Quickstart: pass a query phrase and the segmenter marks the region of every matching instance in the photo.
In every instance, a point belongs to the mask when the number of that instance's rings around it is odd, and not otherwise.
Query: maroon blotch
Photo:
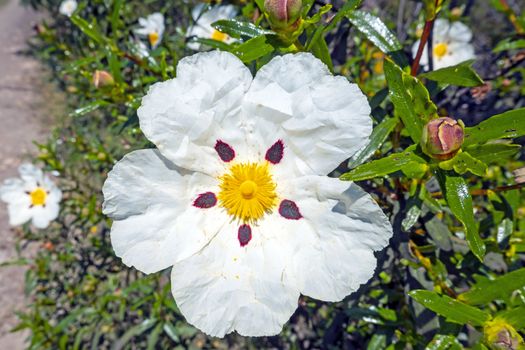
[[[285,218],[287,219],[294,220],[298,220],[302,218],[302,216],[296,203],[290,200],[285,199],[280,203],[279,208],[279,214]]]
[[[214,148],[217,152],[220,158],[225,162],[229,162],[234,159],[235,155],[235,151],[234,150],[231,146],[224,142],[220,140],[217,140]]]
[[[252,233],[250,225],[244,224],[239,227],[238,232],[238,239],[241,246],[242,247],[246,246],[250,241],[252,237]]]
[[[204,192],[206,193],[199,194],[199,195],[195,200],[193,204],[196,207],[206,209],[206,208],[210,208],[216,205],[217,201],[217,199],[214,193],[210,192]]]
[[[265,159],[273,164],[278,164],[281,160],[283,158],[284,146],[282,140],[279,140],[273,144],[267,151],[265,157]]]

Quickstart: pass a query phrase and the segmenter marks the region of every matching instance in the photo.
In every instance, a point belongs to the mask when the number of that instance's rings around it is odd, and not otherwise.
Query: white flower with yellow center
[[[152,85],[138,112],[141,130],[158,148],[131,152],[115,165],[104,185],[104,213],[113,219],[111,239],[114,250],[126,265],[135,267],[145,273],[152,273],[172,266],[172,292],[179,309],[189,322],[208,334],[219,337],[233,331],[246,336],[277,335],[296,308],[300,294],[327,301],[338,301],[356,290],[372,276],[377,264],[373,252],[386,246],[393,232],[388,219],[370,196],[356,185],[325,176],[366,144],[373,129],[367,99],[355,84],[350,84],[346,78],[332,75],[323,63],[309,53],[291,54],[274,58],[259,70],[255,78],[239,59],[227,52],[211,51],[184,58],[178,63],[176,78]]]
[[[139,18],[139,23],[140,27],[134,31],[137,35],[147,38],[149,42],[152,49],[154,49],[158,46],[162,39],[163,34],[165,29],[164,18],[163,14],[159,13],[154,13],[144,18]]]
[[[0,188],[0,199],[8,204],[9,223],[14,226],[19,225],[31,220],[34,226],[38,228],[46,228],[52,220],[58,216],[59,210],[59,205],[62,195],[60,190],[41,170],[30,164],[24,164],[19,167],[20,178],[12,178],[5,180],[3,184]]]
[[[433,68],[438,69],[455,65],[470,59],[475,59],[474,47],[470,42],[472,38],[472,32],[465,24],[456,21],[451,23],[443,19],[437,19],[434,24],[432,45],[433,49],[432,55],[433,59]],[[428,67],[428,62],[427,46],[425,46],[420,62],[421,66]],[[413,58],[416,55],[420,41],[418,40],[412,47]]]
[[[195,23],[187,30],[186,37],[195,37],[218,40],[227,43],[229,43],[233,41],[231,37],[213,28],[211,24],[219,20],[231,19],[235,17],[237,12],[236,8],[232,5],[217,5],[205,12],[202,12],[207,4],[199,4],[192,10],[192,17]],[[197,42],[190,42],[186,45],[193,50],[199,50],[201,45]]]
[[[59,7],[59,13],[66,16],[70,17],[78,7],[77,1],[73,0],[63,0]]]

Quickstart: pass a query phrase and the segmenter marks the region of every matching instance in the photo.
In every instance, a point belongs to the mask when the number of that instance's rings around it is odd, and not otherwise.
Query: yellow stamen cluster
[[[150,41],[151,46],[155,46],[157,43],[159,39],[159,34],[156,32],[152,32],[150,33],[149,33],[148,37],[149,43]]]
[[[447,54],[448,50],[448,45],[445,43],[439,43],[435,45],[433,51],[434,51],[434,55],[438,57],[439,58],[441,58]]]
[[[234,165],[230,168],[230,172],[224,175],[220,179],[220,191],[218,195],[220,206],[226,209],[228,214],[244,222],[254,222],[261,218],[275,206],[277,201],[277,197],[275,192],[276,186],[269,172],[267,163],[243,163]]]
[[[228,35],[221,32],[217,30],[214,30],[211,35],[211,39],[212,39],[224,42],[227,39]]]
[[[40,205],[44,205],[46,200],[47,194],[47,192],[42,188],[39,187],[29,193],[31,200],[31,204],[34,206]]]

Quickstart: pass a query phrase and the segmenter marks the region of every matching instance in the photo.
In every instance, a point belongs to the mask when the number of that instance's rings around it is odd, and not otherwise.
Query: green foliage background
[[[469,64],[413,77],[409,75],[410,48],[425,18],[435,13],[435,9],[417,1],[390,1],[304,2],[303,25],[297,32],[280,35],[272,31],[261,12],[262,2],[249,0],[236,3],[240,11],[236,21],[221,21],[215,26],[240,40],[232,45],[206,40],[207,45],[236,53],[254,72],[276,54],[310,50],[334,71],[357,83],[369,98],[375,126],[371,144],[331,175],[356,181],[372,194],[393,222],[395,233],[388,248],[378,254],[377,274],[358,291],[340,303],[326,303],[302,297],[295,314],[279,336],[264,338],[244,338],[232,334],[223,339],[210,338],[186,323],[170,294],[169,271],[147,276],[123,265],[113,253],[109,238],[110,221],[101,214],[101,187],[111,166],[129,151],[151,146],[139,130],[136,109],[150,84],[174,77],[177,60],[194,52],[186,47],[185,31],[192,22],[191,11],[195,3],[183,1],[143,1],[105,0],[79,1],[80,7],[71,18],[58,14],[59,1],[31,0],[30,5],[51,14],[50,19],[37,26],[32,52],[51,67],[55,81],[67,93],[68,115],[58,117],[57,125],[47,143],[40,145],[39,161],[49,170],[57,170],[64,196],[60,218],[45,231],[35,231],[25,225],[20,246],[36,240],[41,246],[35,259],[14,262],[27,265],[26,290],[32,301],[27,310],[19,314],[21,322],[15,330],[30,329],[29,349],[164,349],[171,348],[406,349],[484,349],[493,345],[484,341],[484,329],[490,319],[503,319],[519,331],[525,331],[525,196],[518,188],[506,188],[514,183],[511,171],[524,166],[519,137],[525,134],[525,87],[523,83],[525,57],[523,32],[525,16],[511,13],[497,1],[444,2],[438,17],[458,18],[458,12],[476,27],[474,38],[479,54],[474,69]],[[460,118],[467,124],[467,140],[462,153],[451,161],[436,163],[423,154],[418,145],[423,123],[439,115]],[[138,19],[158,10],[166,16],[166,32],[161,44],[146,58],[140,58],[132,38]],[[91,76],[96,69],[109,71],[115,79],[113,87],[95,88]]]

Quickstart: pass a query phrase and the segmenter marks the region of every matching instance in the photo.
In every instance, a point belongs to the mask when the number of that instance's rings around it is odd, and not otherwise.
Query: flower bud
[[[265,0],[264,5],[265,11],[269,21],[272,28],[277,30],[288,29],[294,26],[300,16],[302,7],[302,0]]]
[[[96,88],[111,86],[114,84],[114,79],[112,75],[108,72],[103,70],[96,70],[93,74],[92,80],[93,84]]]
[[[516,350],[521,349],[524,344],[522,338],[512,325],[508,324],[504,319],[497,318],[492,321],[487,322],[484,327],[484,333],[485,341],[491,349],[496,350]]]
[[[464,139],[464,127],[462,122],[458,122],[450,117],[442,117],[430,121],[424,127],[422,135],[421,144],[423,152],[432,157],[441,160],[451,159],[460,149]]]

